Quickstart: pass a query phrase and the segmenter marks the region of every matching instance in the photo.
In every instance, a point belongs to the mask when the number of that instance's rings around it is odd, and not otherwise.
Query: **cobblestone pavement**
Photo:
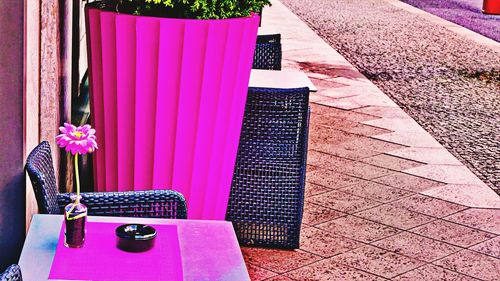
[[[483,14],[482,12],[483,0],[449,0],[445,1],[441,0],[401,0],[404,2],[450,21],[456,23],[490,38],[500,42],[500,16]]]
[[[500,55],[433,23],[393,6],[382,0],[366,0],[362,1],[342,0],[282,0],[286,5],[332,46],[397,103],[403,109],[480,178],[492,187],[498,189],[500,185]]]

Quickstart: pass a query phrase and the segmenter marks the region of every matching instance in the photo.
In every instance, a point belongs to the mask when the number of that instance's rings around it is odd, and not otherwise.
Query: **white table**
[[[252,69],[250,77],[249,87],[276,88],[283,88],[281,89],[308,87],[311,92],[316,92],[317,89],[306,74],[303,72],[295,70],[283,70],[279,71],[273,70],[266,70]]]
[[[278,30],[271,27],[266,27],[262,26],[258,28],[258,35],[267,35],[280,34],[280,32]]]
[[[226,221],[177,220],[138,218],[108,217],[88,216],[88,222],[97,222],[135,223],[150,224],[177,224],[184,280],[250,280],[242,254],[231,223]],[[24,280],[30,281],[47,280],[49,275],[58,242],[63,219],[63,215],[34,215],[28,234],[26,238],[19,262]]]

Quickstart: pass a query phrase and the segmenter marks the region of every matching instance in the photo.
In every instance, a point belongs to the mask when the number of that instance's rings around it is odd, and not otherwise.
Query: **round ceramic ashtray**
[[[117,236],[117,247],[122,250],[130,252],[142,252],[146,251],[150,249],[154,246],[155,238],[157,234],[156,230],[153,227],[141,224],[126,224],[118,227],[115,232]]]

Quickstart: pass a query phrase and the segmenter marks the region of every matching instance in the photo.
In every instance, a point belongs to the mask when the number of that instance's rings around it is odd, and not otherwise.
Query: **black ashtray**
[[[154,246],[155,240],[157,233],[153,227],[141,224],[126,224],[118,227],[115,232],[117,236],[117,247],[123,251],[132,252],[142,252],[146,251],[150,249]]]

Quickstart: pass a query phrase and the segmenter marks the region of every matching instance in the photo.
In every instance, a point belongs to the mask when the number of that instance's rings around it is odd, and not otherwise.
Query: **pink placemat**
[[[77,249],[64,247],[64,222],[63,224],[51,269],[49,279],[56,280],[131,280],[183,280],[182,266],[177,227],[173,225],[152,225],[157,231],[155,245],[151,250],[140,253],[131,253],[120,250],[116,246],[115,230],[121,223],[86,222],[86,234],[84,247]]]

